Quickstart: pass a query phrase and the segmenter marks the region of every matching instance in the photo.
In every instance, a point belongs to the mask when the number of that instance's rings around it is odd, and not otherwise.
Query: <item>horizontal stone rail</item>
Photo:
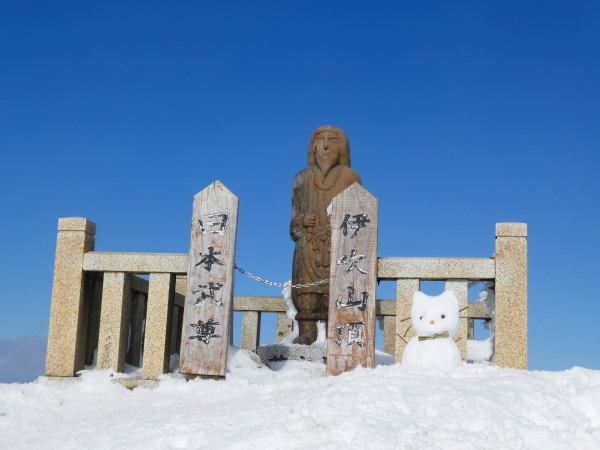
[[[495,279],[495,263],[494,258],[486,258],[468,257],[462,258],[440,257],[378,257],[378,280],[394,280],[402,278],[411,279],[419,279],[423,281],[433,281],[437,280],[444,281],[448,279],[491,280]]]
[[[139,274],[164,273],[180,274],[185,275],[187,271],[188,258],[188,254],[172,253],[136,253],[114,252],[86,252],[83,258],[83,271],[111,272],[126,272]]]
[[[287,312],[287,306],[283,297],[273,296],[234,296],[234,310],[238,312],[250,311],[271,312]],[[490,319],[490,313],[484,303],[480,302],[469,302],[466,316],[476,319]],[[396,300],[378,300],[376,304],[376,315],[381,316],[396,316]],[[143,293],[147,293],[149,284],[148,280],[134,275],[131,278],[131,289]],[[177,297],[182,298],[185,293],[185,278],[178,278],[175,294],[176,298],[175,303],[183,307],[183,303],[177,301]]]
[[[273,296],[234,296],[233,311],[243,313],[242,324],[242,348],[255,352],[260,338],[261,313],[278,313],[277,321],[276,342],[281,341],[292,329],[292,323],[287,316],[287,306],[283,297]],[[394,354],[395,336],[395,317],[397,313],[397,300],[376,300],[376,316],[382,316],[384,323],[384,342],[388,341],[388,347],[383,349],[390,354]],[[470,321],[477,319],[487,320],[491,318],[490,313],[484,304],[480,302],[469,302],[467,311],[462,314],[468,316]],[[186,288],[185,276],[180,276],[177,280],[175,304],[182,306]],[[131,288],[147,293],[148,280],[132,275]]]
[[[428,280],[462,279],[477,280],[493,280],[495,276],[495,258],[479,257],[454,258],[446,257],[378,257],[378,280],[395,280],[401,278]],[[114,272],[126,272],[140,274],[161,273],[186,274],[188,259],[188,254],[172,253],[136,253],[114,252],[92,252],[84,253],[83,262],[83,271]]]
[[[261,313],[269,312],[278,314],[277,322],[276,341],[281,341],[292,329],[292,323],[286,314],[287,306],[283,297],[234,296],[233,311],[243,312],[241,347],[255,352],[260,340],[260,329]],[[396,343],[395,333],[396,329],[397,300],[376,300],[376,316],[382,316],[384,336],[384,352],[394,355]],[[482,302],[470,302],[464,315],[468,316],[470,334],[469,338],[472,339],[472,320],[477,319],[490,319],[490,313]]]
[[[246,311],[273,312],[287,312],[287,307],[283,297],[269,296],[234,296],[234,310],[239,312]],[[468,302],[467,316],[477,319],[490,319],[490,314],[484,303],[478,302]],[[378,300],[376,304],[376,315],[381,316],[396,316],[396,300]]]

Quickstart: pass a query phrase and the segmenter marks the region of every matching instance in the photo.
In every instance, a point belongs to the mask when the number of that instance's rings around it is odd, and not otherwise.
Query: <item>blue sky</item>
[[[96,250],[187,253],[192,196],[218,178],[240,198],[237,265],[275,282],[290,279],[293,244],[288,235],[292,177],[305,166],[308,141],[314,128],[328,123],[344,129],[350,138],[353,169],[359,173],[365,187],[380,199],[379,256],[491,256],[494,250],[494,223],[515,221],[529,223],[529,369],[561,370],[576,366],[600,369],[600,351],[596,340],[600,303],[598,292],[600,205],[600,4],[591,1],[325,2],[103,2],[25,1],[0,4],[0,256],[0,340],[18,342],[24,336],[47,337],[57,220],[61,217],[83,216],[98,224]],[[280,291],[237,276],[236,295],[280,295]],[[392,299],[393,288],[383,282],[378,297]]]

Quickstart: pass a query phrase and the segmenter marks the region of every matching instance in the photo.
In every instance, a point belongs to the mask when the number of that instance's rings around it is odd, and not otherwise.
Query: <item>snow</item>
[[[446,369],[459,368],[462,364],[461,353],[453,339],[450,337],[423,341],[419,341],[416,336],[409,341],[404,350],[402,360],[403,366],[412,367]]]
[[[563,372],[522,371],[489,365],[494,333],[492,320],[489,340],[468,342],[469,359],[482,364],[461,364],[456,368],[425,368],[396,364],[394,356],[376,350],[376,368],[356,370],[336,377],[325,377],[325,364],[300,361],[283,361],[264,366],[254,353],[231,346],[228,355],[227,378],[222,381],[196,379],[189,381],[177,372],[178,355],[171,355],[170,373],[162,376],[157,389],[137,388],[131,391],[111,381],[115,378],[141,378],[141,369],[126,365],[123,375],[107,370],[96,370],[94,363],[81,372],[79,382],[57,381],[41,377],[29,384],[0,384],[0,449],[145,449],[378,449],[600,449],[600,371],[577,367]],[[484,287],[480,299],[493,310],[494,292]],[[295,320],[290,287],[284,290],[290,319]],[[322,322],[315,347],[326,347],[325,326]],[[298,334],[290,333],[279,345],[296,346],[291,342]]]
[[[469,361],[487,361],[491,358],[493,351],[493,345],[490,337],[489,339],[483,340],[467,340],[467,352]]]
[[[467,352],[469,362],[479,362],[483,364],[494,363],[495,324],[495,303],[494,282],[484,282],[482,289],[479,293],[479,298],[475,301],[484,303],[491,315],[491,320],[486,321],[485,327],[489,332],[489,337],[484,340],[467,340]],[[480,282],[471,282],[469,289]]]
[[[293,303],[292,296],[292,280],[288,280],[285,284],[286,286],[282,292],[283,297],[287,307],[288,308],[286,314],[289,319],[293,322],[292,328],[293,332],[288,334],[284,340],[283,345],[292,344],[292,341],[298,336],[297,331],[299,326],[298,322],[295,318],[298,311]]]
[[[468,342],[468,356],[470,360],[487,360],[493,363],[494,361],[495,325],[495,301],[494,282],[484,282],[483,287],[479,294],[478,302],[483,302],[491,315],[491,320],[486,321],[485,328],[489,330],[489,338],[485,341]]]
[[[600,372],[577,367],[563,372],[521,371],[485,365],[466,364],[454,370],[408,368],[401,365],[385,365],[370,369],[360,369],[335,377],[326,377],[324,364],[304,362],[280,362],[277,371],[258,365],[250,352],[233,348],[228,361],[228,375],[225,381],[195,379],[187,382],[182,375],[164,374],[157,389],[138,388],[131,391],[111,382],[112,371],[84,370],[79,382],[56,382],[43,377],[29,384],[0,384],[0,448],[13,449],[249,449],[482,449],[534,448],[573,449],[600,448]],[[378,363],[387,358],[378,351]]]

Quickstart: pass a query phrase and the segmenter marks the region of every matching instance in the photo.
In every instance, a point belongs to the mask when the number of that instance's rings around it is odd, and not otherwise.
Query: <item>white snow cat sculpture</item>
[[[461,354],[453,338],[459,327],[459,313],[458,302],[453,291],[449,290],[438,296],[429,296],[421,292],[415,292],[413,296],[413,303],[411,313],[411,320],[412,326],[417,335],[410,340],[406,346],[403,354],[402,365],[409,367],[438,368],[445,369],[459,368],[462,364]]]

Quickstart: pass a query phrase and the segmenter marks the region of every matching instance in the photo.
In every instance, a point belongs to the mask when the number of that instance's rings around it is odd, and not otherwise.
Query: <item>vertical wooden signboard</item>
[[[373,368],[375,361],[375,344],[377,256],[378,199],[356,182],[333,199],[331,225],[332,232],[331,245],[330,291],[329,298],[327,358],[327,375],[338,375],[359,366]]]
[[[180,353],[179,373],[224,377],[226,373],[227,354],[232,323],[233,287],[233,280],[239,199],[218,180],[194,196],[187,281]]]

